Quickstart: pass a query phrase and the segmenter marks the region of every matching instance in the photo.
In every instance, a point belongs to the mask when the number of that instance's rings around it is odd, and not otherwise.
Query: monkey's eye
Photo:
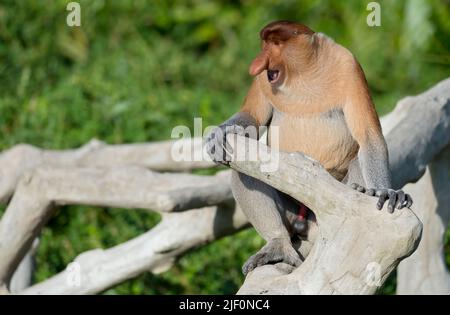
[[[268,81],[271,83],[275,82],[278,78],[279,76],[279,70],[267,70],[267,73]]]

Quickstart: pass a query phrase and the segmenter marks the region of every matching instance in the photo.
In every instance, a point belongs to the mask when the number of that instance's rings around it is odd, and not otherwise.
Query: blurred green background
[[[170,137],[172,127],[181,124],[193,127],[193,117],[203,117],[204,125],[219,124],[239,108],[251,80],[247,72],[248,66],[259,49],[258,32],[268,22],[278,19],[302,21],[316,31],[324,32],[348,48],[356,55],[364,69],[379,113],[387,113],[401,97],[421,92],[450,74],[450,2],[443,0],[378,1],[381,5],[381,27],[368,27],[366,23],[368,1],[293,1],[259,0],[237,1],[192,1],[92,0],[81,1],[81,27],[67,27],[67,1],[0,0],[0,150],[24,142],[51,149],[74,148],[94,137],[112,143],[137,142],[165,139]],[[106,248],[127,240],[146,231],[158,222],[159,216],[133,210],[68,206],[60,209],[43,231],[34,281],[41,281],[60,271],[81,252],[98,247]],[[234,293],[243,279],[240,269],[244,261],[264,243],[253,230],[247,230],[194,251],[181,258],[171,270],[159,275],[146,274],[108,290],[106,294],[173,294],[178,293],[211,294]],[[395,280],[392,276],[380,293],[389,294],[395,291]],[[449,232],[447,233],[446,258],[450,262]]]

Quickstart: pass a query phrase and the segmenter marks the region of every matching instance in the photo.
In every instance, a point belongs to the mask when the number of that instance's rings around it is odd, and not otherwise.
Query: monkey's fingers
[[[227,135],[230,134],[236,135],[245,136],[245,129],[243,126],[237,125],[229,125],[225,127],[225,130],[224,137],[223,141],[225,145],[225,149],[229,154],[233,154],[235,152],[234,151],[227,139]]]
[[[225,147],[223,149],[223,156],[224,160],[228,165],[231,162],[233,154],[233,150],[232,149],[229,145],[225,144]]]
[[[389,200],[388,207],[388,211],[389,213],[393,213],[395,207],[397,202],[397,196],[398,198],[396,191],[392,190],[388,190],[388,196]]]
[[[376,195],[377,197],[378,195],[379,199],[376,206],[378,210],[381,210],[383,208],[384,204],[388,198],[388,191],[384,189],[382,190],[377,190]]]
[[[231,160],[231,156],[233,155],[234,151],[232,147],[227,138],[227,136],[226,134],[223,140],[223,148],[226,155],[225,157],[229,160]]]
[[[389,199],[389,201],[387,209],[389,213],[393,213],[395,208],[400,209],[412,205],[412,200],[410,196],[406,194],[401,190],[396,191],[391,189],[381,189],[376,191],[375,195],[379,197],[377,204],[377,210],[381,210],[385,202]]]
[[[204,142],[204,145],[206,149],[206,151],[210,157],[214,160],[215,148],[214,138],[214,134],[212,132],[206,139]]]
[[[392,214],[395,208],[400,209],[406,206],[407,204],[412,203],[411,197],[403,192],[402,190],[397,191],[390,189],[380,189],[376,190],[372,188],[368,189],[356,183],[351,184],[351,188],[367,195],[371,196],[375,196],[379,197],[378,201],[376,206],[378,210],[382,209],[387,200],[389,200],[388,207],[388,212]]]
[[[228,164],[232,159],[232,158],[234,151],[227,139],[227,134],[228,134],[227,132],[224,136],[222,144],[222,147],[224,159]]]
[[[239,125],[227,125],[225,129],[225,134],[223,139],[224,155],[225,153],[224,159],[229,163],[231,160],[233,156],[234,152],[233,148],[229,142],[227,138],[227,135],[231,134],[236,135],[248,137],[248,135],[247,135],[244,127]]]
[[[204,142],[204,144],[206,148],[206,150],[209,155],[213,155],[215,152],[214,138],[214,134],[212,132],[206,139]]]
[[[405,197],[405,203],[406,201],[405,207],[410,208],[412,206],[413,202],[413,201],[410,195],[408,194],[406,194]]]
[[[366,189],[364,189],[366,188],[356,183],[352,183],[354,184],[351,184],[351,188],[358,191],[359,192],[364,193]]]
[[[227,164],[226,152],[224,152],[223,143],[223,134],[224,134],[221,128],[220,127],[215,129],[214,129],[211,133],[207,138],[205,142],[206,146],[207,153],[208,153],[213,161],[218,164]]]
[[[405,193],[401,190],[397,191],[397,201],[396,208],[398,209],[402,209],[404,207],[405,203],[405,199],[406,197]]]

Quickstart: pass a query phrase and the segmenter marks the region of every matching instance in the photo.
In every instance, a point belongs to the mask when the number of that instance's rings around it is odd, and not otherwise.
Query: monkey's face
[[[250,67],[249,72],[253,77],[266,71],[267,81],[274,87],[278,87],[284,84],[289,84],[289,81],[295,80],[297,72],[301,66],[302,50],[308,49],[310,45],[310,37],[315,33],[302,24],[285,21],[279,21],[268,24],[260,33],[262,41],[262,49],[259,55],[255,58]]]
[[[267,80],[271,85],[276,86],[282,84],[286,76],[286,69],[284,60],[282,52],[282,44],[278,43],[270,43],[264,42],[261,53],[255,58],[250,67],[249,72],[252,76],[259,75],[261,72],[266,71]]]

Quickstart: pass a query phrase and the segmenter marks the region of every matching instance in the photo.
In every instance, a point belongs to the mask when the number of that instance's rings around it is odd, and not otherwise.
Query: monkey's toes
[[[366,191],[365,187],[362,186],[356,183],[352,183],[354,184],[351,184],[351,188],[359,192],[364,193]]]
[[[262,266],[268,264],[275,264],[281,262],[297,267],[303,262],[300,257],[293,247],[288,239],[272,239],[262,248],[255,254],[249,258],[242,268],[243,275],[246,275],[257,267]]]
[[[412,204],[412,199],[410,195],[405,193],[401,190],[396,191],[391,189],[381,189],[376,191],[376,196],[380,197],[377,203],[377,207],[380,211],[386,202],[388,202],[387,212],[393,213],[395,208],[400,209],[405,207],[409,208]]]

